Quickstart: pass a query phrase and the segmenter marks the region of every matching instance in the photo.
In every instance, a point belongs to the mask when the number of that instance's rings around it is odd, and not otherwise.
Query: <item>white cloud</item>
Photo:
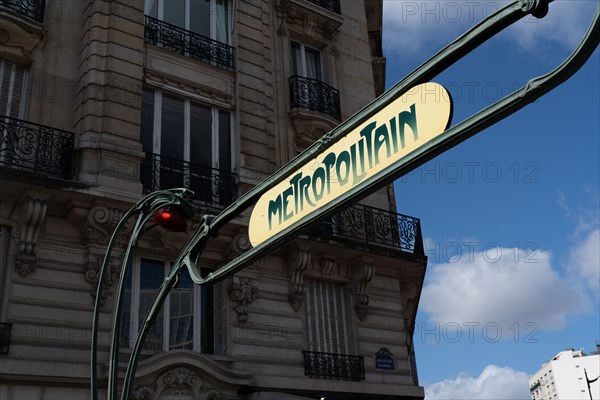
[[[550,253],[539,249],[527,255],[522,249],[487,246],[481,246],[482,251],[473,251],[447,263],[433,265],[428,272],[420,303],[420,310],[427,313],[432,323],[465,325],[472,324],[480,329],[491,323],[499,334],[488,332],[489,336],[512,337],[516,329],[514,324],[518,322],[519,330],[532,332],[532,322],[537,329],[559,329],[565,326],[567,314],[581,312],[586,304],[580,290],[569,285],[553,268]]]
[[[506,5],[509,0],[489,1],[480,1],[384,0],[384,45],[387,52],[411,56],[423,53],[428,56],[452,41],[472,26]],[[580,41],[590,22],[597,2],[586,0],[556,0],[550,6],[550,12],[543,20],[529,16],[509,27],[502,37],[515,43],[524,50],[531,50],[540,45],[552,43],[571,49]]]
[[[600,293],[600,229],[595,229],[588,234],[571,252],[570,257],[570,264],[571,270],[593,290],[596,294]]]
[[[540,43],[549,42],[557,44],[569,49],[574,49],[576,45],[580,42],[587,28],[591,22],[591,18],[596,7],[596,2],[587,0],[557,0],[550,4],[550,11],[547,16],[542,19],[537,19],[533,17],[527,18],[516,24],[508,30],[508,36],[524,49],[529,50],[534,50]]]
[[[425,392],[427,400],[488,400],[524,400],[530,398],[528,382],[528,376],[525,372],[516,371],[510,368],[504,368],[493,365],[488,365],[478,377],[472,377],[462,374],[454,379],[441,381],[425,388]]]

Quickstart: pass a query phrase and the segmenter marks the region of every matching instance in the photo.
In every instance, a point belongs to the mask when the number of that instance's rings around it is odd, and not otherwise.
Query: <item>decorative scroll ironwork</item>
[[[328,10],[337,14],[341,14],[341,9],[340,0],[307,0],[310,2]]]
[[[231,71],[235,70],[234,47],[228,45],[168,23],[149,16],[145,16],[145,27],[144,38],[146,43],[162,47],[181,55]]]
[[[420,252],[422,248],[422,241],[419,219],[385,210],[364,205],[356,204],[320,224],[317,228],[313,228],[309,233],[320,237],[354,241],[358,240],[365,243],[394,248],[406,252],[415,254]]]
[[[319,352],[307,351],[303,351],[304,361],[305,375],[315,378],[341,379],[346,380],[359,381],[365,379],[364,360],[362,356],[345,355],[341,354]]]
[[[29,122],[9,117],[3,115],[0,119],[0,166],[22,169],[67,179],[71,177],[71,160],[74,143],[74,134],[69,132]]]
[[[379,31],[370,31],[369,33],[368,31],[371,50],[372,57],[379,58],[383,57],[382,43],[382,39],[381,32]]]
[[[328,115],[338,120],[341,120],[340,104],[339,97],[339,91],[324,82],[314,79],[294,75],[289,78],[291,108],[300,108],[323,113]]]
[[[194,191],[193,202],[204,210],[212,212],[219,212],[235,200],[235,174],[233,173],[155,154],[147,153],[141,169],[141,180],[145,193],[177,187],[183,187]]]
[[[5,8],[15,12],[19,14],[29,18],[39,23],[43,22],[45,4],[45,0],[0,0],[0,9]]]

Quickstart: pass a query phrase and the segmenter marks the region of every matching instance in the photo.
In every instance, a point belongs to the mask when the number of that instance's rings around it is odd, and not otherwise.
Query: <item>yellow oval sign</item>
[[[251,244],[255,246],[309,216],[318,217],[319,208],[333,201],[344,193],[368,185],[369,181],[378,176],[394,164],[401,165],[403,158],[445,131],[449,127],[452,111],[452,101],[447,89],[436,83],[426,83],[415,87],[388,105],[364,123],[333,144],[262,196],[256,204],[251,215],[249,227],[249,236]]]

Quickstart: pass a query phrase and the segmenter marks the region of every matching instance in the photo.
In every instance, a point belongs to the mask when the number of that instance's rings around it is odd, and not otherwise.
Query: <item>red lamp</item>
[[[159,225],[168,230],[174,232],[187,232],[188,228],[188,224],[187,221],[189,220],[188,216],[181,207],[177,206],[168,206],[160,209],[154,213],[154,218]]]

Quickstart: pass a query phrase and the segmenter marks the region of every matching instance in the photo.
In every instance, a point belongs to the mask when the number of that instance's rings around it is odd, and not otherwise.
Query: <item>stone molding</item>
[[[308,250],[297,247],[289,252],[287,259],[288,269],[290,280],[289,285],[288,300],[291,306],[294,311],[299,311],[303,304],[305,286],[303,282],[304,274],[312,260],[312,255]]]
[[[88,263],[85,265],[84,278],[91,286],[90,294],[93,300],[95,300],[100,276],[100,271],[104,258],[104,249],[100,248],[88,248]],[[113,294],[112,287],[118,283],[121,271],[121,254],[117,255],[113,254],[109,261],[108,269],[105,273],[104,285],[101,294],[101,306],[104,306],[107,298]]]
[[[89,210],[84,226],[84,236],[89,242],[97,245],[106,246],[109,242],[112,235],[117,225],[126,212],[125,210],[101,205],[96,205]],[[118,236],[116,245],[119,247],[124,247],[129,239],[129,235],[132,229],[134,224],[129,222],[124,228]]]
[[[290,28],[303,34],[313,37],[319,36],[328,41],[336,38],[340,28],[344,21],[343,17],[333,12],[317,6],[306,0],[280,0],[275,4],[281,16],[281,20],[277,32],[282,36],[287,36]]]
[[[361,257],[353,262],[351,267],[354,290],[355,311],[360,321],[364,321],[368,315],[369,309],[369,298],[367,291],[369,282],[373,279],[374,273],[374,264],[369,260]]]
[[[233,278],[233,282],[229,289],[229,298],[238,305],[233,308],[236,312],[238,321],[245,322],[248,320],[248,305],[252,303],[255,300],[258,289],[251,283],[250,278],[234,276]]]
[[[35,270],[37,263],[37,243],[40,232],[45,220],[47,209],[47,201],[51,196],[45,193],[31,192],[26,192],[22,203],[23,211],[21,219],[21,227],[15,266],[16,271],[23,279]]]
[[[149,400],[178,397],[191,398],[203,400],[220,400],[222,397],[220,392],[213,388],[206,387],[196,372],[190,368],[183,366],[178,366],[169,369],[158,377],[155,383],[151,385],[141,385],[132,392],[132,400]]]

